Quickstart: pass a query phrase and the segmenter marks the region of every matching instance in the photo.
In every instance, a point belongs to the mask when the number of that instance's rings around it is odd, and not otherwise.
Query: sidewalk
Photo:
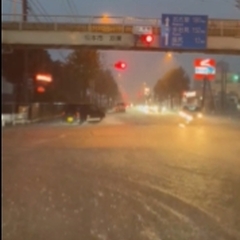
[[[240,111],[236,112],[232,112],[232,113],[227,112],[223,113],[219,112],[215,113],[204,113],[208,116],[211,117],[215,117],[227,119],[231,119],[233,120],[240,121]]]
[[[4,118],[2,113],[2,127],[2,128],[11,127],[22,125],[26,125],[38,123],[48,121],[55,120],[61,118],[62,115],[61,114],[54,116],[45,117],[31,120],[27,119],[23,119],[23,121],[16,121],[12,119],[7,121],[3,119]]]

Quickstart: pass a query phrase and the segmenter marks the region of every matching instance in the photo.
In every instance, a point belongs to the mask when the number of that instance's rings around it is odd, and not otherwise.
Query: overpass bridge
[[[18,15],[2,14],[2,47],[9,46],[13,48],[29,47],[54,48],[84,48],[88,47],[93,48],[104,49],[154,51],[170,51],[165,49],[161,48],[160,38],[161,34],[161,19],[122,17],[110,17],[106,18],[102,17],[76,16],[51,16],[47,15],[29,16],[27,23],[22,20],[22,15]],[[207,48],[203,50],[188,49],[184,50],[178,49],[171,49],[171,51],[183,52],[200,52],[222,54],[229,54],[240,55],[240,20],[209,19],[207,26]],[[150,46],[146,46],[140,42],[136,42],[136,36],[134,30],[136,26],[150,26],[153,32],[154,40]]]

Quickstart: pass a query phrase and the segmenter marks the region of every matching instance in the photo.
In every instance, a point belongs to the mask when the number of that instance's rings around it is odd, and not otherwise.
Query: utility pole
[[[28,18],[28,0],[22,0],[22,18],[23,22],[26,22]]]
[[[224,66],[222,62],[220,67],[221,71],[221,109],[223,112],[225,104],[224,88],[225,75]]]
[[[23,80],[23,84],[24,102],[25,106],[26,104],[27,110],[27,116],[29,119],[30,111],[30,104],[29,100],[30,95],[29,86],[28,82],[29,80],[28,60],[28,50],[26,47],[24,50],[24,60],[23,58],[24,64],[24,69]],[[22,0],[22,19],[23,23],[27,22],[28,18],[28,0]]]
[[[205,109],[205,106],[206,92],[207,81],[208,81],[206,77],[203,79],[202,92],[202,97],[201,108],[204,112]]]
[[[16,16],[17,11],[16,10],[17,0],[12,0],[12,20],[14,21],[17,19],[15,18]]]
[[[225,107],[226,103],[226,94],[227,82],[227,78],[229,66],[228,63],[224,62],[225,61],[220,61],[218,64],[219,70],[220,68],[221,76],[221,105],[222,111],[224,111],[226,106]]]

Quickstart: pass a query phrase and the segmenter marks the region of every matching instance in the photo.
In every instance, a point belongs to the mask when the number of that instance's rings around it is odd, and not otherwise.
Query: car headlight
[[[188,121],[192,121],[193,119],[194,118],[190,115],[186,115],[188,116],[186,117]]]
[[[181,111],[180,110],[179,115],[184,118],[188,121],[192,121],[193,119],[193,117],[192,116],[188,114],[183,111]]]

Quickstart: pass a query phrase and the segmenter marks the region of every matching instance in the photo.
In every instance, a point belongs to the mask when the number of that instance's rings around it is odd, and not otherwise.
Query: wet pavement
[[[73,240],[83,239],[88,240],[102,239],[107,240],[123,239],[176,240],[231,240],[240,239],[240,122],[218,118],[208,118],[184,128],[178,127],[179,120],[174,114],[145,114],[134,111],[121,114],[110,114],[101,123],[69,126],[58,121],[4,129],[3,134],[3,188],[2,192],[3,210],[3,240],[60,240],[64,239]]]

